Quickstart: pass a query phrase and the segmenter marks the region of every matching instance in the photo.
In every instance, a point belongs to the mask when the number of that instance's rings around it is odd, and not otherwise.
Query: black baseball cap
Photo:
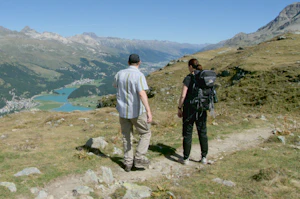
[[[136,63],[140,62],[140,60],[139,55],[135,54],[131,54],[129,57],[129,58],[128,62],[131,63]]]

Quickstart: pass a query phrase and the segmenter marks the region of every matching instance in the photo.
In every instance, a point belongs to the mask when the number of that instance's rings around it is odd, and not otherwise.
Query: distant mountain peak
[[[39,33],[33,29],[32,30],[29,26],[25,26],[20,32],[25,33]]]
[[[5,32],[12,32],[12,31],[2,26],[0,26],[0,31]]]
[[[84,32],[83,35],[85,35],[90,36],[90,37],[95,39],[99,37],[94,33],[92,32]]]
[[[297,16],[298,14],[299,16],[300,10],[300,2],[297,2],[289,5],[280,12],[279,17],[288,19],[289,20],[290,20]]]

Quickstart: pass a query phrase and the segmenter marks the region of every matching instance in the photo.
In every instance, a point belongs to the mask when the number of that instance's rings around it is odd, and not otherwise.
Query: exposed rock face
[[[276,18],[265,26],[264,26],[256,31],[259,32],[265,32],[269,31],[270,32],[279,31],[283,31],[285,32],[291,30],[291,31],[300,30],[300,2],[298,2],[288,6],[284,9],[280,13]]]
[[[203,50],[207,50],[219,48],[225,46],[244,46],[255,45],[262,42],[270,39],[281,34],[288,32],[294,32],[300,30],[300,2],[297,2],[290,5],[283,9],[277,17],[273,20],[264,26],[258,29],[256,32],[248,34],[242,32],[237,34],[232,38],[203,48]]]
[[[73,42],[65,38],[60,35],[55,33],[47,32],[40,33],[32,29],[28,26],[26,26],[19,32],[23,33],[28,36],[35,39],[48,40],[55,40],[65,44],[71,43]]]
[[[148,40],[126,39],[111,37],[100,37],[95,34],[90,32],[76,35],[69,37],[64,37],[56,33],[46,32],[40,33],[33,29],[26,25],[19,33],[23,33],[24,38],[27,37],[34,39],[53,41],[59,42],[63,44],[74,44],[72,45],[81,44],[85,47],[90,47],[87,49],[91,51],[96,50],[99,54],[99,52],[103,52],[104,54],[117,53],[127,53],[132,50],[136,50],[143,49],[157,51],[173,57],[167,58],[165,60],[171,59],[174,57],[179,57],[184,54],[188,54],[196,52],[208,44],[193,44],[181,43],[166,41]],[[0,33],[13,33],[10,30],[0,26]],[[19,34],[16,31],[15,34]]]
[[[272,38],[275,36],[282,34],[286,32],[291,32],[295,31],[300,30],[300,2],[289,5],[284,9],[283,9],[277,17],[266,25],[258,29],[257,32],[248,34],[242,33],[237,34],[237,35],[225,42],[224,46],[228,45],[229,46],[242,45],[246,46],[247,45],[254,45]]]

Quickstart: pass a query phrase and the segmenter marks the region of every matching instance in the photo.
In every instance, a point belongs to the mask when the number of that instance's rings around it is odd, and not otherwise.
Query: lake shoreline
[[[46,95],[40,94],[31,98],[35,101],[39,101],[38,102],[43,104],[38,106],[45,106],[49,105],[50,106],[49,110],[46,111],[54,111],[67,112],[71,112],[76,110],[83,111],[94,110],[91,108],[80,106],[75,106],[71,103],[68,101],[68,97],[73,91],[77,89],[76,87],[66,87],[62,88],[53,90],[56,92],[53,94],[44,94]],[[54,107],[56,108],[51,107],[52,106],[57,103],[59,103],[62,105],[59,107]],[[45,101],[45,103],[42,102]]]

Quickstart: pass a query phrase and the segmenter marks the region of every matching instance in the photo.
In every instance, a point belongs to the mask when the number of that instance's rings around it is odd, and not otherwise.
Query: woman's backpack
[[[209,70],[201,70],[203,71],[196,70],[194,74],[191,79],[192,89],[192,97],[190,101],[190,103],[191,107],[195,108],[197,112],[207,111],[208,110],[210,111],[214,109],[214,103],[217,103],[218,101],[215,89],[216,75],[215,71]]]

